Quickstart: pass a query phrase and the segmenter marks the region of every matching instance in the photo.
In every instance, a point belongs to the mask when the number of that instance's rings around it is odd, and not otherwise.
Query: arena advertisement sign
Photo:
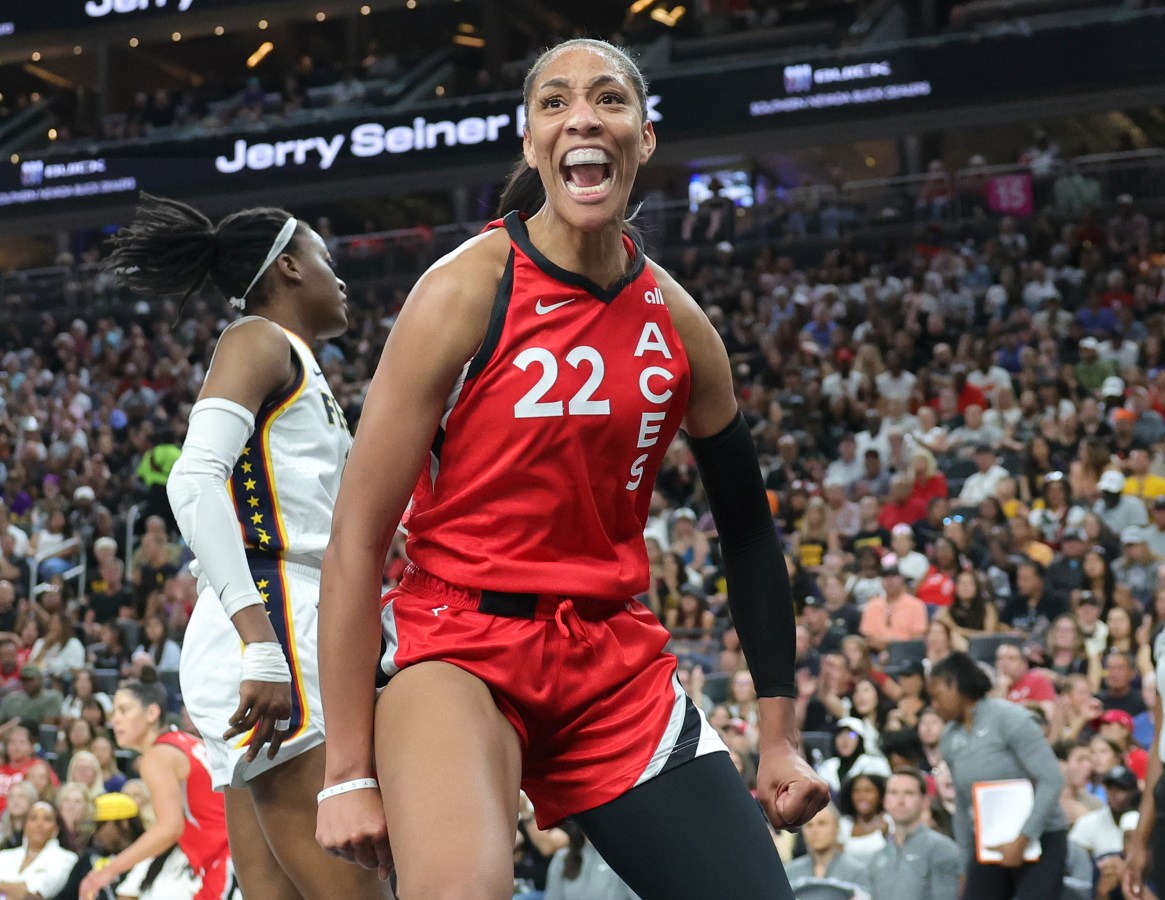
[[[647,110],[662,141],[768,132],[779,142],[781,129],[931,111],[949,126],[960,108],[993,106],[1012,99],[1067,96],[1086,90],[1165,84],[1165,19],[1165,14],[1119,25],[968,42],[921,45],[883,53],[850,52],[843,58],[751,64],[655,78]],[[0,164],[0,217],[16,216],[23,210],[65,209],[70,202],[99,203],[101,197],[126,199],[139,189],[191,197],[220,191],[382,175],[417,175],[418,183],[439,184],[448,166],[499,164],[499,177],[520,149],[525,118],[517,92],[431,102],[398,114],[366,110],[351,117],[189,141],[89,153],[75,158]],[[1007,202],[1018,192],[1009,184]]]
[[[202,11],[226,10],[259,0],[56,0],[50,3],[37,3],[30,0],[12,0],[0,4],[0,37],[25,35],[101,24],[132,23],[150,19],[173,18]]]

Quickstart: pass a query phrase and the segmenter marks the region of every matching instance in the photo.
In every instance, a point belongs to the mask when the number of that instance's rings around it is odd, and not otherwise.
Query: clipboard
[[[1028,779],[1005,780],[975,783],[972,787],[972,799],[976,860],[984,864],[999,864],[1003,854],[986,848],[1011,842],[1018,837],[1034,806],[1034,787]],[[1025,850],[1024,857],[1025,863],[1039,860],[1042,852],[1039,841],[1032,841]]]

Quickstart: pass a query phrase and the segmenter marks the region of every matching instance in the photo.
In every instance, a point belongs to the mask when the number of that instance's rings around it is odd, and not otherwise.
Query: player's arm
[[[162,744],[150,749],[141,757],[140,772],[152,796],[156,822],[128,847],[115,856],[101,869],[90,872],[83,881],[79,893],[82,898],[96,896],[101,889],[111,884],[143,860],[151,859],[164,852],[178,842],[186,827],[182,781],[189,776],[189,762],[182,750]]]
[[[319,614],[319,655],[322,698],[327,722],[325,787],[375,775],[373,739],[374,678],[380,644],[379,600],[383,566],[395,532],[430,450],[447,398],[462,369],[484,340],[495,291],[505,266],[506,237],[491,232],[434,266],[415,286],[394,325],[369,388],[355,439],[346,465],[332,521],[331,537],[324,557]],[[368,867],[388,865],[383,841],[384,820],[379,796],[369,790],[356,790],[321,801],[316,836],[325,849]]]
[[[1124,880],[1130,894],[1137,896],[1141,895],[1144,881],[1152,862],[1151,844],[1156,817],[1155,790],[1162,773],[1162,766],[1159,750],[1163,727],[1163,706],[1161,696],[1157,695],[1154,708],[1154,736],[1148,751],[1147,770],[1140,808],[1138,825],[1130,839],[1127,857],[1126,872]]]
[[[725,567],[731,613],[759,698],[762,761],[757,790],[773,823],[779,827],[794,827],[808,820],[828,802],[828,788],[801,757],[794,698],[795,625],[791,586],[767,500],[753,440],[735,399],[728,357],[719,335],[691,297],[662,268],[652,265],[689,359],[691,388],[685,424],[717,529]]]
[[[168,480],[167,491],[179,528],[244,644],[244,671],[239,703],[224,737],[229,739],[254,729],[247,756],[252,760],[269,739],[273,757],[285,733],[276,730],[276,722],[290,715],[291,700],[289,668],[247,563],[237,516],[226,485],[255,426],[255,417],[265,400],[295,380],[291,344],[281,328],[268,320],[253,319],[226,330],[221,337],[205,383],[191,414],[183,451]]]

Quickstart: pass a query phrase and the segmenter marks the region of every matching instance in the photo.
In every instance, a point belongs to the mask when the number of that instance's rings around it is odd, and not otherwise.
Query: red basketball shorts
[[[473,674],[488,686],[498,707],[517,731],[523,751],[522,786],[533,803],[540,829],[610,801],[636,786],[691,759],[727,748],[682,690],[676,676],[676,657],[663,651],[670,634],[641,603],[539,595],[500,594],[454,586],[410,564],[401,583],[382,600],[382,625],[386,646],[380,665],[388,677],[413,664],[441,660]]]

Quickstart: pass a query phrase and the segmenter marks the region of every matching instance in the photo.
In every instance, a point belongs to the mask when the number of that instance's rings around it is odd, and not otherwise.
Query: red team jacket
[[[481,589],[608,598],[621,601],[648,588],[648,567],[643,537],[651,491],[663,456],[683,419],[690,386],[689,363],[660,290],[637,240],[623,236],[631,264],[624,277],[608,289],[552,263],[531,244],[520,215],[513,213],[487,227],[506,227],[512,251],[497,293],[485,341],[452,390],[426,469],[421,474],[406,521],[409,559],[450,583]]]
[[[184,787],[186,826],[178,843],[196,873],[202,874],[229,855],[225,810],[224,795],[214,791],[207,765],[206,751],[202,741],[185,732],[169,731],[159,736],[156,743],[174,746],[183,752],[189,760],[190,772]]]

